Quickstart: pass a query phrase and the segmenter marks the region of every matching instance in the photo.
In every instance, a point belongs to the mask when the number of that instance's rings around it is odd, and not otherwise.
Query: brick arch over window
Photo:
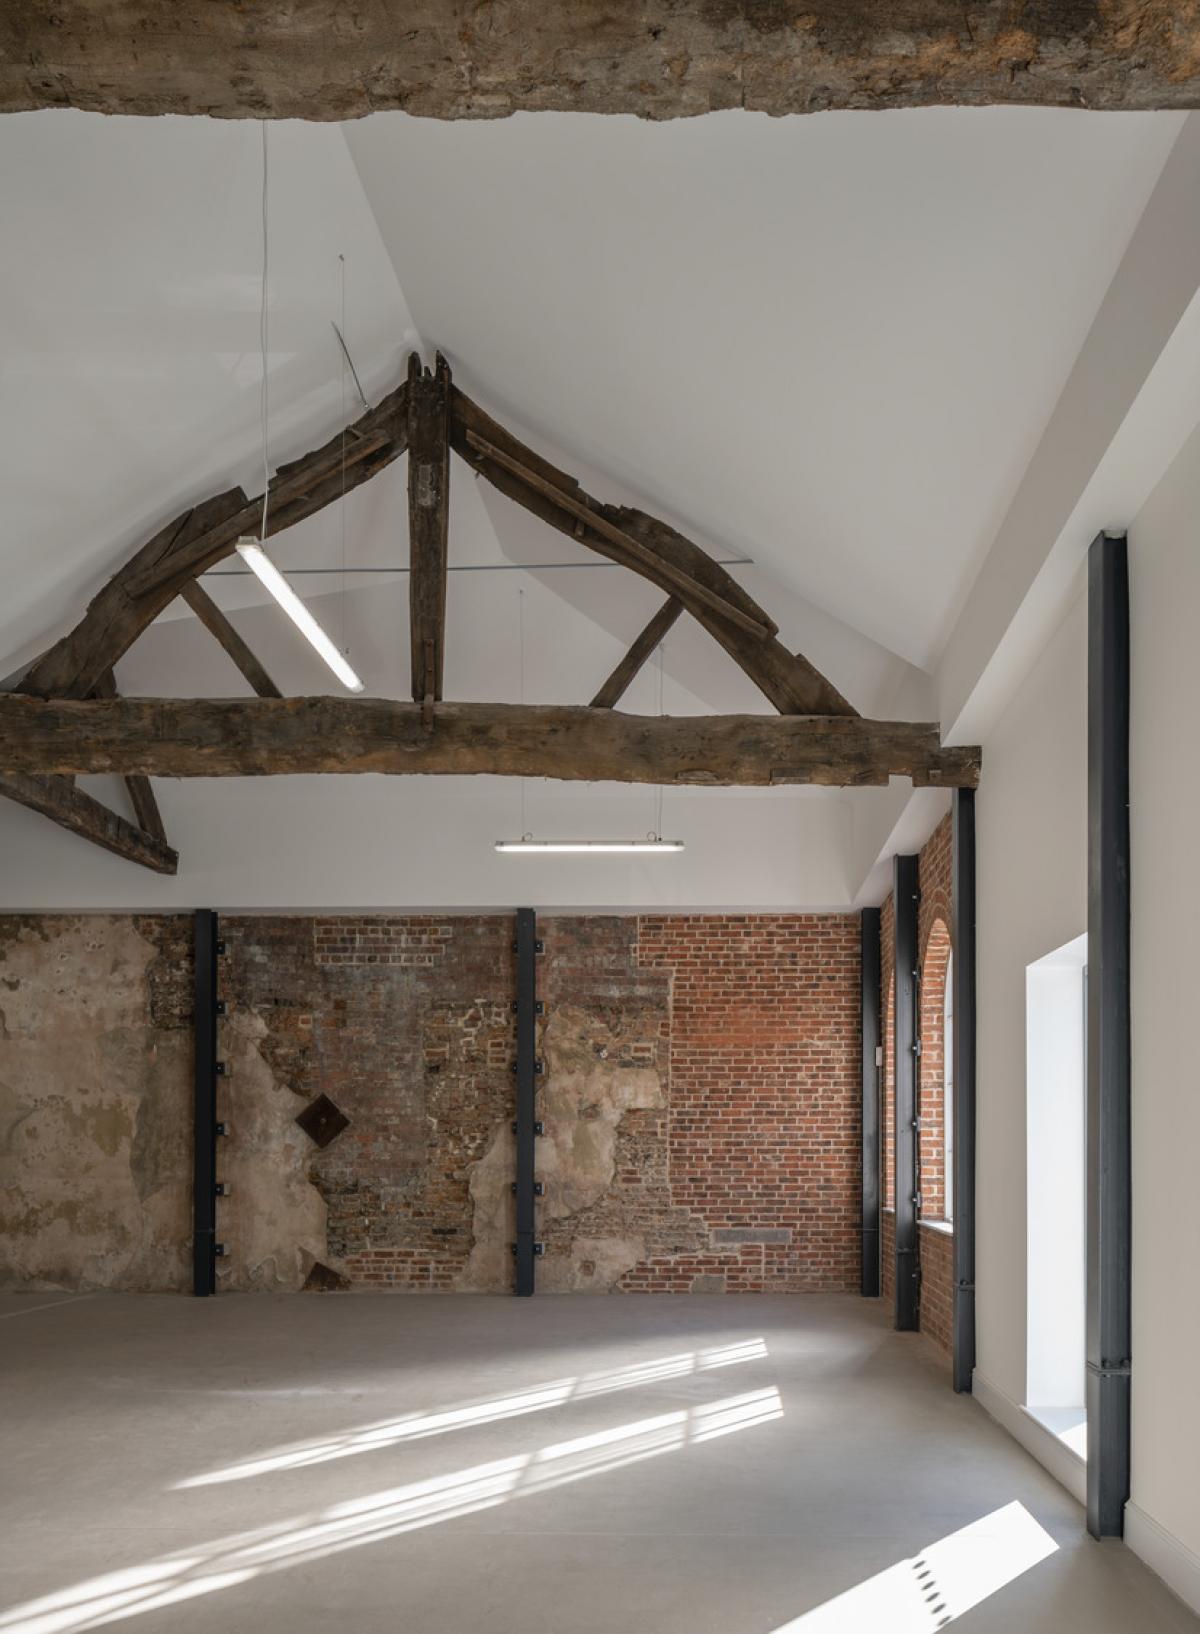
[[[946,1047],[945,1030],[946,998],[951,958],[951,939],[946,920],[939,915],[929,926],[921,956],[920,1015],[921,1046],[919,1091],[921,1216],[928,1219],[946,1218],[945,1160],[947,1121],[951,1114],[946,1095]]]

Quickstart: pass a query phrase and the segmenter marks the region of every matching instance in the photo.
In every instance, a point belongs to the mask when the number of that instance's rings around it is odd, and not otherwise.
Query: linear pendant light
[[[237,540],[236,548],[239,555],[347,689],[356,694],[364,690],[362,681],[306,606],[296,594],[267,554],[258,540],[251,537],[244,537]]]
[[[684,848],[684,842],[653,837],[642,840],[620,841],[598,840],[569,841],[561,840],[537,840],[527,837],[518,840],[500,841],[495,842],[495,851],[505,853],[664,853],[681,852]]]

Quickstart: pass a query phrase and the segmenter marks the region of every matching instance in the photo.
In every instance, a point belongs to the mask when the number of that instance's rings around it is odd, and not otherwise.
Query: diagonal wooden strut
[[[129,774],[124,780],[140,828],[152,838],[165,845],[167,838],[160,810],[149,778],[139,774]],[[109,669],[95,687],[93,695],[98,698],[113,699],[118,696],[114,673]]]
[[[683,610],[683,603],[673,597],[668,599],[640,633],[591,701],[591,708],[614,708],[636,676],[661,643]]]
[[[256,656],[236,630],[225,614],[207,594],[197,581],[192,580],[182,588],[181,597],[227,653],[256,694],[261,697],[282,697],[281,692]]]
[[[116,814],[92,796],[76,788],[69,776],[41,776],[18,772],[0,772],[0,794],[45,816],[60,826],[126,859],[163,874],[174,875],[178,867],[178,854],[163,841]]]

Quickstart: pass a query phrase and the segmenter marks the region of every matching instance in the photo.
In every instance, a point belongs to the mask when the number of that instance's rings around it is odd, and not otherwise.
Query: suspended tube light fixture
[[[238,554],[348,690],[355,693],[363,692],[363,682],[267,554],[259,540],[251,537],[242,537],[235,544]]]
[[[617,841],[613,840],[537,840],[527,834],[519,840],[496,841],[495,850],[502,853],[542,854],[551,853],[672,853],[684,851],[684,842],[677,840],[666,840],[654,834],[642,840]]]

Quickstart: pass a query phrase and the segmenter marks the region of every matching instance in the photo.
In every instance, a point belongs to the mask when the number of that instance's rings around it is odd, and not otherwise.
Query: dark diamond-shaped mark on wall
[[[302,1291],[337,1291],[351,1288],[351,1282],[347,1277],[321,1262],[315,1261],[303,1285]]]
[[[328,1096],[322,1094],[316,1097],[294,1120],[310,1137],[319,1148],[327,1147],[350,1123],[349,1119]]]

